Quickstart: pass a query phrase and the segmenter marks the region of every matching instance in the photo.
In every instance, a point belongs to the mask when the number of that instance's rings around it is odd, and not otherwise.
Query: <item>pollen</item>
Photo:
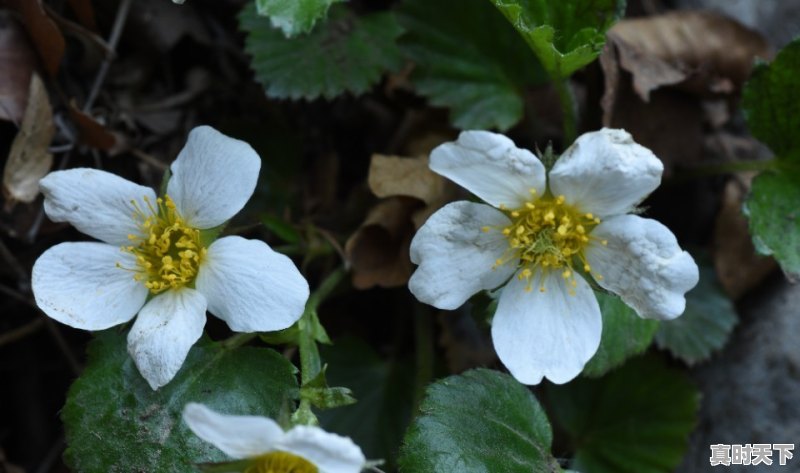
[[[318,473],[319,471],[317,467],[307,460],[301,457],[287,452],[275,451],[253,458],[251,464],[245,469],[243,473]]]
[[[598,217],[590,213],[583,213],[569,204],[564,196],[547,196],[536,199],[532,191],[532,200],[515,209],[502,209],[511,220],[511,224],[502,228],[501,233],[508,239],[508,248],[505,255],[495,263],[495,267],[518,258],[520,267],[517,277],[521,280],[527,280],[526,291],[531,291],[536,276],[540,273],[544,276],[552,270],[567,282],[570,294],[575,294],[574,289],[577,285],[575,268],[591,274],[598,279],[603,278],[591,272],[591,268],[585,257],[585,250],[591,241],[595,240],[602,245],[606,243],[591,236],[591,231],[601,222]],[[544,278],[539,278],[539,292],[545,292]]]
[[[200,231],[189,226],[179,214],[173,201],[168,195],[153,202],[147,196],[143,199],[146,205],[144,210],[136,201],[132,201],[134,211],[132,216],[141,229],[141,235],[129,235],[130,245],[121,247],[123,251],[135,255],[137,268],[123,268],[119,263],[117,266],[134,272],[134,279],[143,283],[154,295],[169,289],[177,289],[193,283],[207,251],[200,241]]]

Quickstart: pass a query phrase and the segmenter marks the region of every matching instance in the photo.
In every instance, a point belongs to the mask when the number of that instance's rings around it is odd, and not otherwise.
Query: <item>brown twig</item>
[[[4,333],[0,334],[0,347],[12,343],[38,331],[44,325],[44,318],[38,318],[22,326]]]

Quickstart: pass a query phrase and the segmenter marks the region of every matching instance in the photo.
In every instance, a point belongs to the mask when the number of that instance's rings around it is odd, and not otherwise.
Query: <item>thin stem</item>
[[[415,305],[414,316],[415,346],[416,344],[416,367],[415,386],[413,402],[413,412],[417,412],[419,406],[424,396],[426,387],[433,377],[434,356],[433,341],[433,319],[430,313],[419,305]]]
[[[311,311],[316,311],[318,307],[330,294],[338,285],[346,274],[346,271],[344,267],[340,267],[328,275],[314,292],[310,296],[307,303],[305,313],[309,313]]]
[[[563,123],[563,148],[566,148],[574,142],[577,136],[576,128],[577,116],[577,108],[575,103],[575,99],[569,84],[569,78],[561,78],[554,76],[552,80],[557,92],[562,109]]]
[[[703,177],[717,175],[751,171],[763,171],[773,169],[778,166],[779,161],[774,159],[768,160],[731,161],[731,162],[701,164],[689,167],[679,173],[681,177]]]
[[[119,5],[109,39],[107,43],[109,49],[115,54],[118,43],[125,25],[132,0],[122,0]],[[114,56],[112,55],[107,55],[100,67],[91,88],[87,99],[82,109],[85,114],[89,112],[95,101],[104,82]]]
[[[220,343],[224,349],[233,349],[237,348],[246,344],[257,337],[259,333],[239,333],[232,336]]]

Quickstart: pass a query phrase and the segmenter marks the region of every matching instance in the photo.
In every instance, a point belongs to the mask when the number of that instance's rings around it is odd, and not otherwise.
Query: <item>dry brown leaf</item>
[[[0,119],[7,120],[19,124],[22,120],[28,95],[28,89],[34,69],[36,60],[35,53],[22,27],[6,12],[0,12]]]
[[[721,207],[715,222],[713,238],[713,256],[715,268],[721,285],[731,298],[737,299],[755,287],[769,274],[777,269],[774,259],[757,254],[752,242],[747,220],[741,211],[743,201],[750,188],[750,183],[755,174],[751,173],[747,175],[739,175],[729,181],[724,189]]]
[[[376,154],[372,156],[368,177],[368,184],[373,193],[379,197],[397,196],[402,195],[416,198],[428,204],[432,203],[443,193],[444,183],[441,177],[429,169],[427,157],[408,158]]]
[[[386,287],[396,287],[404,285],[408,281],[413,269],[409,256],[409,244],[415,230],[412,221],[412,214],[424,204],[415,198],[394,196],[382,201],[372,208],[364,222],[348,240],[345,246],[345,255],[352,268],[354,288],[367,289],[375,286]]]
[[[20,13],[28,33],[38,52],[45,69],[50,76],[55,76],[58,72],[59,67],[65,51],[66,45],[64,37],[57,25],[47,14],[40,0],[5,0],[9,7]]]
[[[81,111],[77,106],[74,101],[71,100],[68,111],[70,116],[78,129],[80,141],[84,144],[101,150],[108,151],[112,149],[117,142],[116,137],[102,125],[89,115]]]
[[[758,33],[730,18],[713,12],[683,10],[656,16],[623,20],[614,25],[608,33],[608,43],[617,51],[620,66],[633,75],[634,89],[644,101],[649,100],[650,91],[666,85],[679,85],[683,89],[697,94],[720,93],[730,93],[738,90],[749,75],[755,58],[769,58],[770,52],[766,40]]]
[[[46,89],[40,77],[34,73],[31,78],[28,101],[21,127],[12,144],[9,156],[4,169],[3,180],[3,193],[6,199],[6,209],[9,210],[17,202],[31,203],[39,193],[38,181],[51,169],[53,158],[48,149],[55,133],[51,107]]]

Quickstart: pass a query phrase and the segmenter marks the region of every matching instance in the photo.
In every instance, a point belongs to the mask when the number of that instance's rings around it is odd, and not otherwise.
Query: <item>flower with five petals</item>
[[[230,235],[209,243],[206,231],[220,226],[241,210],[254,191],[261,163],[258,154],[246,143],[228,137],[205,125],[194,129],[173,165],[165,196],[158,198],[151,188],[139,185],[107,172],[83,168],[52,172],[40,181],[46,215],[55,222],[66,222],[101,242],[68,242],[51,247],[38,258],[32,270],[32,287],[37,305],[47,316],[75,328],[96,331],[127,322],[138,315],[128,335],[128,351],[143,376],[154,390],[166,384],[177,374],[191,347],[203,333],[207,310],[226,322],[233,332],[275,331],[289,327],[301,316],[310,291],[307,282],[289,258],[274,251],[264,242]]]
[[[492,339],[499,357],[515,378],[526,384],[538,384],[544,376],[554,383],[566,383],[578,375],[599,346],[602,328],[600,307],[586,278],[592,277],[600,287],[618,295],[643,318],[667,320],[680,316],[685,308],[685,293],[698,283],[698,268],[691,256],[680,248],[672,231],[658,222],[629,213],[660,184],[663,166],[651,151],[635,143],[625,130],[606,129],[581,135],[546,174],[544,165],[533,153],[516,147],[506,136],[484,131],[463,131],[457,141],[441,145],[431,153],[430,168],[467,189],[490,205],[463,201],[453,202],[433,214],[413,238],[410,254],[412,261],[419,265],[409,282],[409,289],[421,301],[442,309],[455,309],[478,291],[503,287],[492,324]]]

